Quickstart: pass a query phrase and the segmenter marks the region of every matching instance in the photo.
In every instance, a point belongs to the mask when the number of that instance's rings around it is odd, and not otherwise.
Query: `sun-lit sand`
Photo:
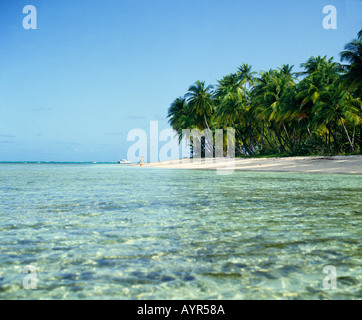
[[[276,158],[244,158],[228,159],[227,163],[223,160],[219,159],[217,162],[213,159],[194,161],[189,159],[168,161],[145,164],[145,167],[176,169],[211,169],[245,171],[259,171],[282,172],[326,173],[343,174],[362,174],[362,156],[317,156],[313,157],[298,157]]]

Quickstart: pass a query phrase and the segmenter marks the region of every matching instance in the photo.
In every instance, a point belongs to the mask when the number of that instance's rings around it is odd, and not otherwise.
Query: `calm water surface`
[[[0,299],[276,299],[357,299],[362,297],[361,242],[362,192],[362,176],[283,173],[237,172],[230,176],[218,176],[214,171],[170,170],[143,168],[127,168],[119,165],[61,164],[0,164]],[[29,264],[37,267],[38,289],[29,291],[23,289],[23,268]],[[337,267],[337,290],[323,290],[323,268],[326,264]]]

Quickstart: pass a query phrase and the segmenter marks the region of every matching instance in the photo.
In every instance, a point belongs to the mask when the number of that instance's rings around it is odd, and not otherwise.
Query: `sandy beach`
[[[274,158],[236,158],[233,166],[232,159],[228,159],[228,163],[222,160],[216,161],[213,159],[194,161],[189,159],[168,161],[145,164],[145,167],[176,169],[201,169],[216,170],[255,171],[282,172],[318,173],[345,174],[362,174],[362,156],[316,156],[312,157],[296,157]]]

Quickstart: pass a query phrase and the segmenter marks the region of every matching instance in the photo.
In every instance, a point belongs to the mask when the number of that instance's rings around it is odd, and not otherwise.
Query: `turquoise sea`
[[[130,167],[114,164],[0,164],[0,299],[362,299],[361,219],[362,215],[362,176],[255,172],[236,172],[229,176],[218,176],[214,171],[176,170]],[[28,291],[23,288],[23,268],[29,265],[36,267],[37,289]],[[323,289],[323,267],[333,265],[337,271],[337,289]]]

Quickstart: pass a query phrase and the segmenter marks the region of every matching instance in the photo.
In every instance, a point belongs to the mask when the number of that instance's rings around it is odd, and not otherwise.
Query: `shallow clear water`
[[[62,164],[0,164],[0,299],[276,299],[354,299],[362,297],[361,280],[362,276],[361,261],[362,176],[255,172],[237,172],[230,176],[219,176],[213,171],[177,170],[125,167],[118,165]],[[28,265],[37,267],[37,290],[23,290],[23,268]],[[328,264],[337,268],[337,290],[323,289],[323,268]]]

